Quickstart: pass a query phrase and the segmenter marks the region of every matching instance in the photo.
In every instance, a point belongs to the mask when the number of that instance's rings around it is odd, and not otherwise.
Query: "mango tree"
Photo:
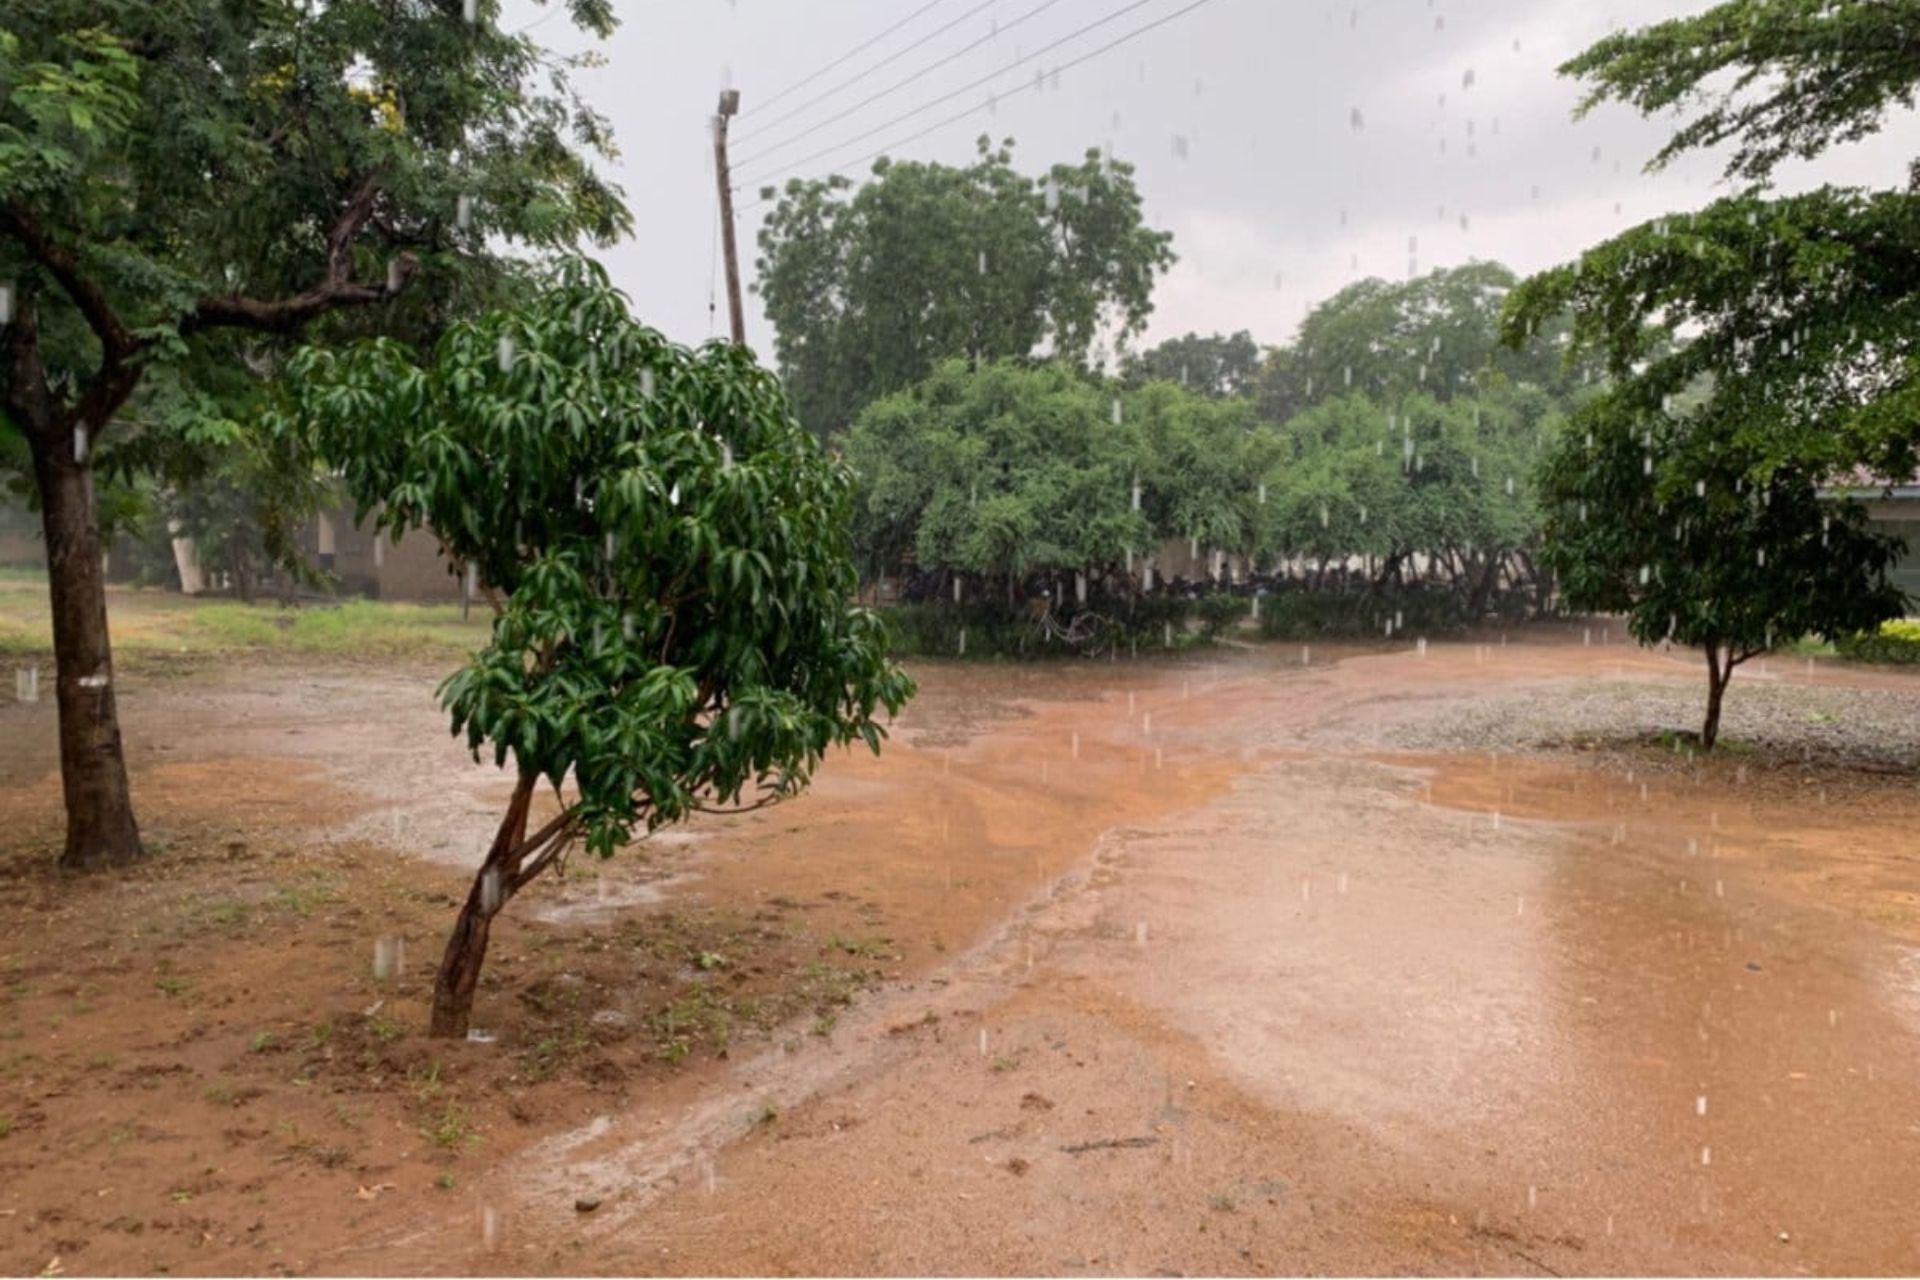
[[[290,422],[337,464],[361,509],[392,534],[428,525],[454,556],[471,565],[501,603],[488,644],[440,688],[455,733],[513,770],[515,789],[455,925],[435,985],[431,1032],[442,1037],[466,1033],[493,917],[574,845],[607,857],[637,835],[697,814],[757,809],[800,792],[829,747],[863,741],[877,752],[889,715],[912,694],[912,682],[889,661],[883,623],[849,602],[857,586],[849,540],[853,477],[801,428],[775,378],[732,345],[682,349],[636,322],[596,265],[572,263],[526,305],[453,326],[424,361],[391,340],[303,353],[290,367]],[[529,817],[543,779],[561,797],[557,814],[535,825]]]
[[[1777,466],[1763,483],[1751,481],[1756,451],[1736,441],[1750,424],[1725,424],[1705,414],[1634,413],[1629,395],[1608,395],[1582,408],[1542,470],[1542,498],[1548,509],[1547,557],[1560,576],[1565,603],[1573,609],[1625,613],[1634,638],[1649,645],[1668,640],[1703,649],[1710,679],[1699,744],[1711,751],[1718,739],[1724,692],[1737,665],[1809,633],[1835,639],[1869,629],[1902,612],[1903,597],[1886,576],[1898,553],[1898,540],[1872,531],[1859,504],[1824,500],[1814,472]]]

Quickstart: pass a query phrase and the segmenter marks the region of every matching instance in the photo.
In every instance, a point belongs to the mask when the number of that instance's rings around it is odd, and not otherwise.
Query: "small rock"
[[[598,1198],[583,1197],[576,1199],[574,1206],[577,1212],[584,1214],[594,1212],[603,1202]]]
[[[1778,1240],[1783,1243],[1790,1242],[1790,1236],[1787,1231],[1781,1231],[1778,1235]]]
[[[620,1029],[627,1027],[629,1020],[625,1013],[616,1009],[601,1009],[592,1014],[590,1020],[593,1024],[605,1027]]]

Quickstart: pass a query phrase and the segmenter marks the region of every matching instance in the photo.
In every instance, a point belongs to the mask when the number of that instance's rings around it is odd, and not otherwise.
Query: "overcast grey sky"
[[[617,0],[623,26],[581,82],[588,98],[612,120],[622,152],[616,171],[636,216],[637,235],[604,258],[645,319],[681,341],[697,342],[726,329],[714,246],[716,221],[709,120],[723,85],[744,95],[732,151],[746,159],[973,43],[979,47],[792,145],[739,165],[741,254],[749,285],[762,209],[750,209],[759,180],[823,174],[969,107],[984,108],[888,154],[965,163],[980,132],[1017,139],[1016,161],[1029,172],[1101,145],[1135,164],[1150,223],[1173,232],[1180,261],[1159,286],[1148,341],[1185,332],[1248,329],[1264,343],[1285,341],[1308,306],[1366,274],[1393,279],[1474,258],[1498,259],[1523,272],[1559,262],[1619,228],[1714,198],[1719,166],[1703,157],[1650,177],[1641,170],[1671,128],[1612,106],[1574,123],[1577,86],[1554,75],[1554,66],[1609,30],[1704,9],[1707,0],[1212,0],[1035,88],[1035,76],[1194,3],[1190,0]],[[1901,181],[1910,149],[1882,136],[1786,174],[1787,184]],[[582,36],[529,0],[507,0],[506,26],[541,22],[534,32],[558,49],[586,48]],[[925,6],[925,12],[855,58],[756,113],[758,105]],[[1023,58],[1033,59],[980,87],[857,141],[852,139]],[[749,341],[770,359],[772,336],[749,295]],[[950,30],[874,72],[869,68],[977,8]],[[776,118],[849,80],[849,87],[783,124]],[[1101,25],[1045,54],[1039,50],[1096,21]]]

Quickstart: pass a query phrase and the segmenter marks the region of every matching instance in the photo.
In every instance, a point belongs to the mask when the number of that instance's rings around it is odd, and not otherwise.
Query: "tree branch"
[[[46,383],[44,364],[40,351],[37,314],[31,297],[15,297],[13,321],[4,328],[5,378],[0,383],[0,406],[36,447],[42,441],[53,417],[51,395]]]
[[[693,810],[700,813],[726,816],[750,813],[773,805],[792,798],[790,793],[772,792],[758,800],[747,804],[728,807],[712,807],[696,802],[692,805]]]
[[[21,244],[35,261],[53,278],[74,302],[100,341],[105,354],[104,367],[124,363],[137,353],[139,345],[116,314],[102,289],[82,273],[78,259],[74,252],[56,241],[31,213],[14,204],[0,204],[0,231]]]
[[[555,833],[545,850],[529,864],[513,875],[508,886],[507,898],[516,894],[549,866],[572,843],[575,833],[568,828]]]
[[[182,335],[213,328],[240,328],[279,333],[293,332],[317,316],[340,307],[378,304],[394,297],[418,269],[420,260],[411,252],[400,255],[392,278],[377,285],[359,284],[352,279],[352,243],[371,218],[384,170],[377,168],[362,181],[326,237],[327,255],[323,280],[303,292],[276,300],[257,299],[236,293],[202,296],[178,326]]]

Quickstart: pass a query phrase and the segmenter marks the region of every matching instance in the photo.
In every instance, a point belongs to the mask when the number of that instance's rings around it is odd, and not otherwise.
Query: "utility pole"
[[[732,338],[734,345],[746,346],[743,308],[727,148],[729,120],[739,111],[740,95],[737,89],[722,90],[714,123],[715,161]]]

